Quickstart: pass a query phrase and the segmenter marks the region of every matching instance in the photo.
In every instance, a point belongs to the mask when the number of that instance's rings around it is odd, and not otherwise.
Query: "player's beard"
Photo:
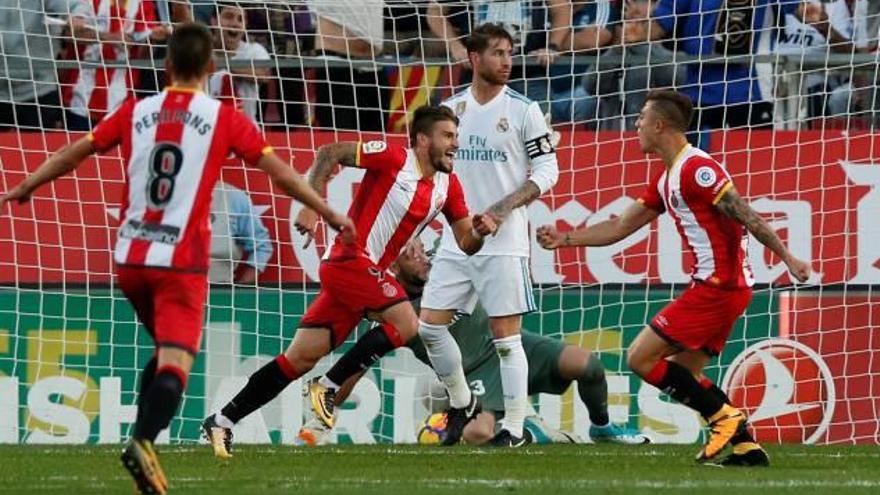
[[[509,73],[505,74],[500,71],[501,70],[495,71],[484,68],[479,68],[477,71],[481,79],[492,85],[501,86],[506,85],[509,80],[510,75]]]
[[[442,150],[438,148],[434,148],[436,149],[432,149],[430,155],[432,164],[435,170],[442,173],[452,173],[452,167],[451,159],[447,162],[446,150]]]

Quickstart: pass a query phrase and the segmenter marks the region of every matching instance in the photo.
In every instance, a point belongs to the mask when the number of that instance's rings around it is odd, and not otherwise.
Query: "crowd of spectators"
[[[874,118],[877,92],[876,64],[831,70],[819,61],[831,54],[876,54],[878,0],[425,0],[420,2],[305,0],[301,2],[184,0],[20,0],[15,15],[0,6],[1,54],[7,76],[0,75],[0,129],[55,128],[86,130],[131,94],[149,94],[162,87],[163,44],[175,22],[194,18],[213,27],[219,70],[210,78],[209,93],[231,101],[263,126],[283,128],[302,126],[369,131],[384,131],[393,97],[388,67],[426,58],[459,67],[446,94],[469,81],[467,54],[462,41],[473,26],[486,22],[502,23],[515,37],[517,58],[511,86],[542,105],[556,124],[572,123],[589,129],[631,129],[648,89],[674,86],[691,96],[698,109],[692,130],[744,127],[759,129],[780,125],[776,102],[787,97],[805,101],[796,120],[818,127],[834,116]],[[154,60],[155,70],[124,66],[127,60]],[[46,61],[59,59],[69,63],[59,70]],[[780,78],[783,68],[793,77]],[[248,68],[241,61],[256,61]]]

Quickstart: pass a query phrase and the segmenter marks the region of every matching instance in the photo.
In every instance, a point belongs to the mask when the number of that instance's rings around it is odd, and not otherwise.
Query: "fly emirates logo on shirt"
[[[506,151],[497,149],[490,146],[487,137],[472,134],[467,136],[466,144],[457,151],[456,156],[456,160],[476,162],[486,162],[495,163],[499,162],[508,163],[509,161],[508,153]]]

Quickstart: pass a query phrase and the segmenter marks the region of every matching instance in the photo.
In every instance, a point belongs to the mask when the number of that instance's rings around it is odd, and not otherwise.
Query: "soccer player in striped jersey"
[[[793,256],[774,231],[738,194],[727,171],[706,153],[688,144],[685,134],[692,117],[693,107],[689,98],[681,93],[660,90],[650,93],[636,123],[642,152],[656,154],[665,163],[665,170],[654,178],[642,197],[616,218],[563,234],[550,225],[538,228],[537,240],[546,249],[574,246],[605,246],[618,242],[648,224],[666,210],[670,213],[695,262],[690,286],[680,297],[660,311],[640,333],[628,350],[628,364],[634,372],[675,399],[700,413],[710,426],[711,433],[696,459],[703,462],[715,459],[730,443],[734,451],[721,462],[727,465],[768,465],[769,459],[747,430],[747,417],[732,405],[725,393],[702,373],[710,358],[720,353],[737,319],[743,314],[751,299],[754,280],[747,256],[748,232],[786,263],[793,278],[805,282],[812,271],[809,264]]]
[[[486,239],[485,246],[477,255],[470,257],[459,248],[452,228],[446,225],[420,312],[419,333],[425,343],[433,367],[448,390],[451,399],[445,445],[457,444],[467,422],[477,414],[477,403],[468,387],[462,366],[461,350],[447,329],[456,313],[472,305],[477,295],[489,315],[495,346],[501,361],[500,371],[505,397],[505,417],[500,431],[491,445],[513,447],[525,445],[529,440],[523,433],[527,397],[528,361],[520,340],[522,314],[536,310],[531,288],[527,205],[554,186],[558,176],[553,136],[538,105],[505,85],[511,73],[513,42],[511,35],[499,24],[486,24],[474,30],[467,43],[474,72],[474,84],[444,102],[460,119],[461,147],[455,155],[456,172],[460,177],[466,200],[473,209],[484,212],[474,218],[491,219],[499,229],[496,235]],[[316,415],[330,428],[333,423],[334,393],[350,374],[328,375],[311,385],[309,396]],[[349,354],[339,369],[356,370],[375,355],[380,356],[407,340],[384,338],[377,332],[378,341],[360,353]]]
[[[129,100],[98,124],[92,133],[59,151],[0,199],[0,208],[10,201],[26,202],[37,187],[76,169],[90,155],[119,147],[126,166],[126,181],[114,254],[118,284],[156,344],[156,352],[141,374],[137,415],[133,434],[121,457],[141,493],[166,493],[168,484],[152,444],[160,431],[168,426],[178,407],[192,365],[199,348],[207,291],[211,233],[208,218],[213,187],[230,151],[268,174],[279,189],[320,213],[334,229],[341,230],[350,242],[354,237],[354,223],[344,215],[332,211],[308,183],[274,153],[252,121],[233,108],[200,92],[213,69],[211,34],[198,24],[183,24],[175,30],[169,42],[166,70],[173,85],[156,95],[139,101]]]
[[[356,242],[347,244],[337,239],[326,253],[319,267],[321,290],[302,318],[293,340],[285,352],[251,375],[246,386],[219,412],[205,419],[202,428],[217,457],[229,457],[234,424],[273,399],[292,382],[313,368],[318,360],[343,343],[364,316],[384,323],[403,342],[417,334],[418,319],[401,285],[387,270],[409,240],[419,233],[441,212],[451,226],[458,248],[470,255],[482,249],[484,236],[496,232],[491,218],[478,215],[471,219],[458,178],[452,173],[452,160],[458,148],[458,120],[449,108],[425,106],[415,111],[410,130],[410,148],[379,141],[337,143],[323,146],[318,150],[310,177],[312,187],[321,192],[338,164],[365,169],[365,174],[349,212],[358,231]],[[317,219],[314,211],[303,209],[295,222],[300,232],[314,235]],[[325,405],[315,405],[318,412]]]

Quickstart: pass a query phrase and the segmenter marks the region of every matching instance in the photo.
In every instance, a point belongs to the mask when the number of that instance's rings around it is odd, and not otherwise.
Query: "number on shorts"
[[[171,201],[175,186],[175,180],[182,167],[183,153],[177,144],[169,143],[158,143],[152,150],[150,158],[150,175],[147,186],[147,195],[151,208],[162,209]]]

